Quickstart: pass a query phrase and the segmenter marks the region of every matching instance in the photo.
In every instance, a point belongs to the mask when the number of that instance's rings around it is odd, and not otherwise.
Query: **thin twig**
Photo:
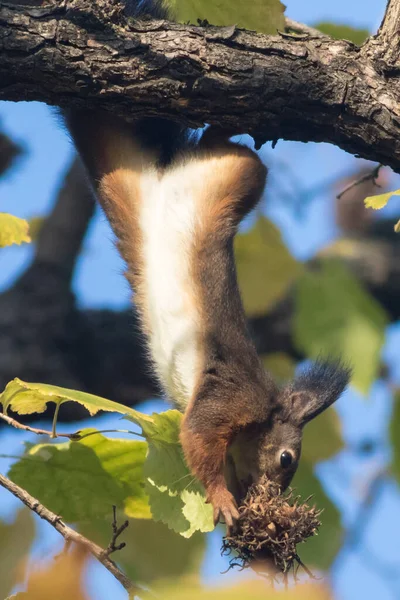
[[[73,542],[87,549],[122,585],[130,594],[137,593],[141,591],[118,567],[108,556],[107,551],[66,525],[59,516],[52,512],[22,488],[17,485],[7,478],[0,474],[0,485],[9,491],[16,497],[23,502],[26,506],[51,525],[62,535],[67,542]]]
[[[384,165],[379,163],[374,169],[352,182],[341,191],[336,197],[339,199],[347,192],[353,188],[359,185],[368,181],[372,181],[376,187],[380,187],[376,181],[379,175],[380,170]]]
[[[286,28],[304,35],[311,37],[320,37],[318,38],[325,37],[330,37],[314,28],[298,22],[289,18],[286,18],[285,21]]]
[[[0,413],[0,418],[7,423],[15,428],[37,434],[38,435],[46,435],[50,437],[54,437],[51,431],[46,430],[37,428],[34,428],[24,424],[20,423],[13,418],[3,413]],[[78,434],[57,433],[57,437],[65,437],[69,439],[78,439]]]
[[[15,419],[5,414],[0,412],[0,419],[17,429],[30,432],[39,435],[45,435],[51,438],[60,437],[64,437],[73,441],[80,441],[87,437],[98,434],[109,433],[126,433],[143,437],[140,433],[125,429],[111,429],[91,431],[82,435],[80,430],[73,433],[57,433],[54,436],[52,431],[32,427],[21,423]]]
[[[122,533],[129,525],[129,521],[127,520],[120,526],[118,526],[116,512],[116,507],[117,506],[113,505],[113,515],[112,528],[113,532],[111,541],[105,551],[106,555],[108,556],[112,553],[122,549],[126,546],[126,542],[122,542],[117,545],[116,544],[117,539]]]

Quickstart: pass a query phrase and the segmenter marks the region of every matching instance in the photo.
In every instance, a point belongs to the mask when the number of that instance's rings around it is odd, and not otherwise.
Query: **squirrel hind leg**
[[[203,209],[208,217],[205,221],[207,231],[225,230],[229,236],[234,234],[238,225],[242,220],[258,203],[262,196],[266,181],[267,170],[257,155],[247,148],[233,144],[226,148],[220,148],[214,151],[212,155],[206,155],[205,161],[209,161],[209,169],[207,169],[207,192],[202,200]]]

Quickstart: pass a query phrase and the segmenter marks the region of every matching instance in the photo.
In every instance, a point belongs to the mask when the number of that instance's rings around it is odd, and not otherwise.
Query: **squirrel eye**
[[[280,463],[282,468],[286,468],[290,466],[292,464],[293,458],[291,453],[287,451],[283,451],[280,457]]]

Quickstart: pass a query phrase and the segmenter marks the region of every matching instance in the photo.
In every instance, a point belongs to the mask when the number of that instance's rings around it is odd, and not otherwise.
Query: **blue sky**
[[[273,152],[268,145],[260,151],[271,172],[265,203],[267,213],[280,227],[285,240],[295,255],[304,260],[336,235],[328,202],[330,195],[328,189],[304,205],[299,203],[309,189],[340,174],[346,173],[358,161],[334,147],[324,144],[280,143]],[[49,210],[61,177],[73,155],[73,149],[52,110],[36,103],[0,103],[0,121],[4,130],[26,146],[27,152],[7,178],[0,181],[0,210],[24,217],[46,214]],[[329,464],[321,465],[319,472],[328,492],[340,508],[344,524],[351,527],[365,485],[372,473],[389,459],[390,454],[386,434],[391,405],[388,391],[379,381],[373,388],[368,402],[353,393],[346,394],[338,403],[338,411],[342,418],[347,448]],[[358,597],[390,600],[400,596],[400,578],[391,580],[381,569],[372,568],[367,556],[390,557],[385,566],[400,565],[400,553],[397,542],[400,532],[400,523],[393,520],[400,508],[399,489],[393,484],[384,489],[364,535],[360,550],[344,549],[334,565],[332,581],[337,598],[348,600]],[[129,298],[128,288],[121,274],[123,266],[113,246],[109,228],[99,210],[87,235],[74,280],[74,288],[81,306],[105,306],[117,308],[127,305]],[[382,0],[338,0],[329,3],[318,0],[286,0],[287,16],[311,24],[322,20],[340,22],[375,31],[381,20],[386,2]],[[0,290],[8,286],[28,263],[32,254],[32,247],[3,249],[0,260]],[[93,563],[89,579],[95,600],[119,600],[125,597],[119,586],[98,566]],[[216,533],[209,538],[209,549],[203,570],[205,580],[221,582],[220,572],[225,567],[219,555],[219,537]],[[395,325],[388,332],[384,354],[394,373],[399,372],[398,352],[400,341],[400,333]],[[27,438],[17,432],[2,433],[0,452],[16,453]],[[60,543],[56,534],[41,524],[43,536],[36,549],[39,554],[47,554],[53,543]],[[367,437],[377,442],[377,452],[367,458],[360,457],[354,448]],[[0,496],[1,514],[10,519],[16,503],[2,491]],[[289,165],[292,175],[282,180],[280,165]],[[160,403],[150,402],[144,407],[148,410],[160,409]],[[7,460],[0,461],[0,471],[6,472]],[[107,426],[108,418],[102,420],[102,426]]]

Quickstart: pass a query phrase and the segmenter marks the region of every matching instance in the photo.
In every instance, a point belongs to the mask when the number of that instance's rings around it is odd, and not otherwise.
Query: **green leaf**
[[[366,207],[371,209],[378,210],[384,208],[387,204],[390,199],[393,195],[400,195],[400,189],[386,193],[367,197],[364,201]]]
[[[128,529],[121,535],[120,541],[126,543],[126,547],[113,556],[129,578],[136,583],[147,586],[157,581],[176,580],[181,577],[189,575],[193,578],[198,579],[206,544],[205,536],[199,533],[194,534],[190,539],[186,539],[171,530],[167,526],[160,522],[138,519],[140,520],[130,520]],[[95,522],[79,527],[80,532],[105,548],[110,540],[110,519]]]
[[[350,26],[342,24],[338,24],[326,22],[321,22],[313,25],[313,27],[335,39],[344,39],[350,41],[359,46],[361,46],[371,33],[366,29],[362,29],[354,28]]]
[[[182,419],[182,413],[177,410],[170,410],[160,413],[153,413],[151,417],[137,411],[133,411],[134,414],[130,413],[126,415],[127,419],[135,423],[141,427],[144,435],[148,440],[150,439],[154,442],[168,443],[173,444],[179,444],[180,427]]]
[[[0,213],[0,247],[3,247],[15,244],[19,245],[24,242],[30,242],[31,240],[29,236],[29,226],[27,221],[6,213]]]
[[[284,383],[293,378],[295,371],[296,364],[292,358],[289,355],[282,352],[266,354],[261,356],[262,362],[268,372],[269,371],[278,382]]]
[[[185,23],[190,22],[197,25],[198,20],[205,21],[213,25],[220,26],[236,25],[240,28],[257,31],[261,33],[270,34],[275,34],[279,31],[283,31],[285,27],[285,21],[284,16],[285,6],[278,0],[252,0],[251,3],[240,0],[170,0],[169,4],[171,5],[174,16],[179,22]]]
[[[304,429],[301,456],[301,461],[305,461],[313,465],[320,461],[329,459],[340,451],[343,447],[343,441],[341,433],[341,423],[337,413],[333,407],[325,411],[306,425]]]
[[[109,439],[99,434],[62,444],[42,444],[29,448],[25,456],[11,467],[10,478],[19,483],[56,513],[73,522],[88,520],[109,515],[112,504],[124,509],[126,515],[141,518],[149,518],[149,503],[152,517],[157,521],[161,521],[185,537],[189,537],[196,531],[211,531],[213,527],[211,506],[205,504],[205,494],[202,486],[191,474],[185,463],[179,439],[179,430],[182,417],[180,411],[172,410],[149,417],[136,411],[130,411],[126,418],[141,426],[148,442]]]
[[[321,520],[322,524],[319,530],[318,535],[308,539],[304,544],[298,546],[298,552],[301,559],[311,570],[316,569],[327,570],[331,565],[341,547],[343,532],[341,524],[339,512],[334,505],[326,495],[320,482],[313,472],[313,467],[308,461],[301,461],[291,486],[295,489],[295,493],[300,495],[304,499],[312,492],[312,499],[308,502],[311,505],[315,504],[319,510],[323,509]]]
[[[400,390],[396,390],[394,394],[393,405],[393,410],[390,423],[390,438],[392,449],[392,470],[393,474],[400,484]]]
[[[359,391],[366,395],[379,372],[380,354],[384,340],[385,328],[388,322],[386,314],[381,306],[362,286],[356,278],[339,260],[321,260],[317,269],[307,271],[300,279],[296,291],[296,309],[294,319],[294,340],[297,348],[311,358],[322,356],[338,356],[349,362],[353,368],[353,377],[352,382]]]
[[[293,258],[282,241],[280,232],[274,224],[264,217],[260,217],[252,229],[246,233],[237,235],[235,241],[235,252],[239,284],[246,313],[251,316],[257,316],[265,314],[286,293],[288,289],[301,274],[303,270],[303,266]]]
[[[135,483],[142,486],[140,477],[145,480],[153,518],[164,522],[171,528],[187,537],[191,536],[196,530],[209,531],[213,529],[212,510],[205,502],[204,488],[192,476],[185,463],[179,439],[180,423],[183,415],[176,409],[149,416],[109,400],[89,394],[44,384],[31,384],[16,379],[8,384],[0,399],[6,412],[9,408],[21,415],[44,411],[48,402],[54,402],[58,408],[65,401],[76,401],[86,407],[92,415],[101,410],[123,413],[132,421],[140,426],[148,442],[148,454],[144,469]],[[121,481],[115,472],[109,473],[104,462],[106,457],[97,453],[100,437],[96,435],[66,444],[36,446],[30,449],[27,457],[12,467],[11,477],[18,477],[20,482],[28,480],[27,489],[67,520],[75,521],[101,515],[113,504],[119,506],[124,503],[127,516],[148,516],[143,490],[121,490]],[[69,472],[72,499],[61,493],[54,496],[50,483],[51,473],[55,468],[60,474],[64,469]],[[92,513],[89,500],[95,481],[84,487],[90,481],[89,472],[95,472],[97,480],[102,482],[98,493],[96,506]],[[45,460],[48,470],[42,469],[37,478],[29,477],[29,472],[36,471],[34,464]],[[129,451],[126,440],[119,440],[121,453]],[[80,491],[88,502],[86,507],[78,508],[81,503]],[[61,474],[58,481],[58,490],[67,484]],[[73,479],[77,480],[80,474],[82,479],[81,486],[74,485]],[[108,440],[102,436],[103,443],[116,444],[117,440]],[[46,502],[41,494],[50,494]],[[144,461],[145,444],[140,460]],[[128,442],[132,444],[143,444],[143,442]],[[23,463],[29,460],[29,466]],[[68,503],[62,499],[68,497]]]
[[[18,512],[13,523],[9,525],[4,523],[0,522],[0,598],[6,598],[13,588],[19,582],[18,577],[23,575],[22,570],[24,560],[28,555],[35,537],[35,526],[33,516],[29,510],[24,508]]]
[[[144,485],[143,467],[147,451],[147,444],[143,441],[107,438],[98,432],[81,440],[57,444],[39,444],[28,448],[26,454],[10,468],[9,477],[57,514],[67,521],[73,522],[90,521],[97,518],[111,517],[113,504],[122,509],[129,517],[147,518],[151,517]],[[87,430],[80,433],[85,434],[96,430]]]
[[[82,405],[93,415],[100,411],[116,412],[122,414],[129,414],[134,417],[138,416],[143,422],[147,421],[151,423],[151,418],[128,407],[95,395],[79,391],[67,389],[52,385],[37,383],[28,383],[16,378],[8,383],[2,394],[0,394],[0,404],[2,404],[4,412],[10,409],[19,414],[25,414],[40,413],[44,412],[48,403],[51,402],[55,403],[57,408],[65,402],[72,401],[76,402]]]
[[[140,418],[129,415],[126,418],[140,425],[147,440],[149,447],[148,455],[144,467],[144,472],[146,479],[146,491],[148,495],[153,518],[166,524],[172,529],[185,537],[189,537],[196,531],[206,532],[213,530],[212,507],[205,503],[205,493],[203,487],[192,475],[186,465],[179,439],[179,433],[182,414],[174,409],[163,413],[152,415],[153,423],[141,422]]]

